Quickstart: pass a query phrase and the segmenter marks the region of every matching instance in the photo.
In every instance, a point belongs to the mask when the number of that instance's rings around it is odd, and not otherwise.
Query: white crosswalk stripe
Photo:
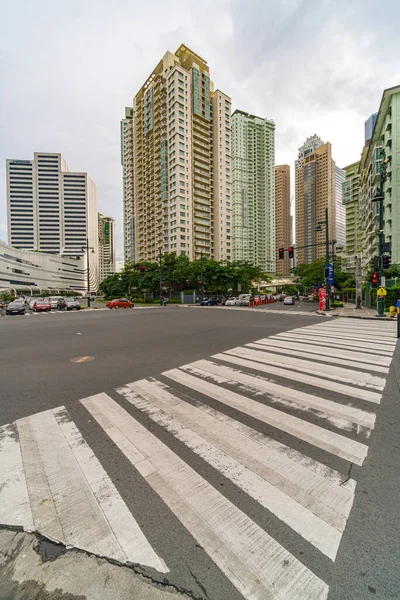
[[[393,324],[361,324],[340,319],[283,332],[167,371],[156,377],[136,381],[117,389],[115,399],[104,393],[79,400],[104,436],[108,436],[153,494],[158,495],[170,517],[178,520],[245,600],[325,600],[329,590],[322,571],[314,572],[312,551],[331,564],[335,561],[354,501],[357,480],[350,476],[352,463],[361,467],[368,453],[369,437],[379,416],[381,398],[396,341]],[[150,532],[140,527],[117,487],[83,437],[63,406],[0,427],[0,524],[21,526],[30,531],[37,531],[53,540],[125,563],[135,562],[167,574],[169,561],[148,542]],[[261,525],[247,509],[216,484],[216,476],[224,478],[265,512]],[[299,536],[306,546],[301,561],[291,545]],[[195,455],[209,467],[203,471],[193,467],[187,453]],[[273,527],[285,527],[290,537],[275,535]],[[167,539],[169,534],[167,521],[158,525]],[[179,453],[171,442],[173,437],[182,449]],[[167,431],[165,439],[158,431]]]
[[[150,485],[160,496],[233,584],[239,589],[247,600],[262,600],[271,597],[275,588],[282,600],[292,599],[295,593],[298,600],[327,597],[327,586],[241,511],[121,407],[104,393],[82,401],[84,405]],[[280,566],[284,562],[286,566],[283,571]]]
[[[1,428],[0,433],[1,478],[0,493],[0,523],[23,526],[26,530],[39,532],[52,540],[121,562],[138,562],[164,572],[168,571],[166,565],[154,552],[107,474],[83,438],[63,406],[18,420],[15,424]],[[10,461],[4,461],[3,451],[9,456]]]

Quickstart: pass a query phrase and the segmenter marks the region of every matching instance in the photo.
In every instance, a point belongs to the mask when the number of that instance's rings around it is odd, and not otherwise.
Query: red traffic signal
[[[284,259],[284,248],[279,248],[279,259]]]
[[[391,256],[387,255],[383,255],[382,260],[382,264],[383,270],[386,270],[390,268],[391,264]]]
[[[144,265],[140,265],[139,270],[140,268],[140,273],[144,273],[146,269],[146,266]]]
[[[378,285],[378,281],[379,277],[378,273],[373,273],[371,279],[372,284],[373,286],[377,286]]]
[[[201,287],[203,285],[203,281],[199,280],[198,283]]]
[[[291,260],[294,256],[294,247],[289,247],[288,250],[289,257]]]

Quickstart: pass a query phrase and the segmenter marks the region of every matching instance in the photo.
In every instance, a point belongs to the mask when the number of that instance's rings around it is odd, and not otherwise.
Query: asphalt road
[[[270,600],[355,600],[400,598],[400,522],[398,509],[400,449],[400,373],[396,373],[400,352],[396,350],[379,407],[367,395],[376,388],[376,372],[365,363],[376,353],[378,361],[392,354],[392,324],[382,324],[382,346],[376,323],[342,319],[338,322],[304,312],[316,309],[313,303],[285,307],[278,303],[249,310],[176,307],[87,312],[0,318],[0,426],[34,414],[63,405],[106,472],[153,549],[168,565],[167,575],[150,568],[141,568],[148,578],[199,600],[238,600],[267,597],[245,586],[246,574],[224,549],[212,550],[212,527],[206,535],[172,495],[169,487],[131,464],[132,455],[113,433],[112,420],[118,416],[113,407],[123,407],[126,431],[135,424],[139,428],[130,443],[143,443],[149,456],[154,450],[154,465],[160,460],[159,441],[166,449],[165,463],[159,462],[160,471],[181,460],[187,497],[198,504],[199,512],[216,492],[220,499],[212,509],[227,501],[226,516],[234,509],[236,520],[246,515],[261,536],[268,532],[270,544],[278,544],[282,573]],[[303,526],[303,516],[277,494],[280,474],[290,477],[283,463],[276,473],[278,478],[268,493],[259,479],[249,479],[249,470],[243,472],[201,441],[201,435],[217,446],[230,442],[226,435],[226,421],[236,423],[232,446],[222,446],[223,451],[239,459],[266,435],[275,448],[284,443],[283,461],[293,461],[293,484],[302,485],[302,477],[295,475],[298,464],[329,471],[329,478],[338,480],[335,494],[351,494],[353,479],[356,484],[354,502],[339,545],[336,532],[314,518],[321,508],[316,504],[308,527]],[[162,402],[165,388],[175,399],[163,405],[167,415],[178,401],[196,416],[183,422],[190,430],[182,429],[146,405],[150,398],[120,387],[146,377],[148,389],[157,389],[153,402]],[[233,548],[239,541],[243,550],[252,547],[248,561],[255,560],[255,570],[266,560],[260,579],[270,576],[278,566],[268,562],[268,554],[246,537],[249,526],[239,522],[236,530],[228,535]],[[376,410],[377,420],[374,428],[350,426],[344,419],[347,406],[359,408],[367,422]],[[289,574],[293,561],[304,570],[306,587],[284,588],[285,568]],[[193,371],[192,363],[226,351],[217,361],[215,375]],[[112,409],[102,420],[89,402],[78,401],[105,392],[105,410]],[[321,336],[320,354],[312,354],[312,345],[306,336]],[[254,411],[263,406],[275,408],[274,421]],[[242,371],[244,378],[233,381],[226,374],[231,366]],[[260,375],[268,380],[266,386],[283,386],[260,394]],[[354,379],[344,393],[346,361]],[[324,436],[316,443],[312,427],[323,428]],[[335,345],[344,369],[336,372]],[[71,572],[65,573],[65,592],[70,591]],[[267,347],[244,346],[265,338]],[[368,447],[364,464],[357,453]],[[203,514],[204,523],[213,517],[212,510]],[[203,483],[188,483],[195,473]],[[297,418],[288,430],[284,419]],[[328,504],[333,507],[337,497],[328,495]],[[214,528],[225,521],[216,514]],[[274,470],[273,455],[265,465]],[[239,443],[247,435],[249,449]],[[291,329],[314,327],[292,334]],[[243,366],[231,364],[230,360],[244,361]],[[259,580],[249,583],[258,589]],[[177,466],[166,481],[179,471]],[[188,371],[177,368],[189,364]],[[224,420],[213,420],[218,413]],[[246,403],[234,405],[244,397]]]
[[[0,317],[0,380],[2,384],[0,407],[0,424],[9,422],[22,416],[71,402],[86,396],[111,389],[137,379],[155,375],[165,370],[253,340],[265,335],[270,335],[293,327],[293,318],[280,314],[273,319],[242,310],[206,307],[185,308],[176,306],[132,309],[84,311],[71,313],[54,311],[50,314]],[[311,323],[315,317],[296,316],[296,325]],[[90,357],[90,363],[71,363],[72,359]]]

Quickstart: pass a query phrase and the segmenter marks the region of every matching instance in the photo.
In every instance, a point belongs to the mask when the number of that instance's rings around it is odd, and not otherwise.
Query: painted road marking
[[[93,356],[84,356],[82,357],[78,357],[72,358],[71,357],[70,362],[75,363],[80,363],[89,362],[95,359],[95,357]]]
[[[296,343],[282,338],[265,338],[255,342],[269,347],[274,347],[290,349],[308,352],[309,353],[318,355],[322,359],[326,357],[333,357],[336,359],[338,353],[337,349],[324,348],[323,350],[318,346],[310,347],[302,343],[302,340]],[[358,363],[359,362],[366,364],[375,364],[389,366],[391,361],[391,357],[381,356],[374,356],[362,354],[355,351],[340,350],[340,357],[347,360],[347,365],[357,367],[357,365],[351,363],[351,361]]]
[[[349,439],[339,434],[310,423],[271,407],[260,403],[249,398],[188,374],[177,369],[173,369],[162,374],[164,376],[193,390],[201,392],[222,403],[257,419],[315,446],[351,462],[362,465],[368,450],[367,445]]]
[[[146,565],[165,573],[168,569],[163,561],[156,555],[107,474],[83,438],[63,406],[18,420],[15,424],[2,429],[2,443],[1,450],[6,452],[7,461],[1,453],[1,482],[5,481],[6,485],[0,486],[0,521],[12,525],[18,524],[29,530],[36,531],[56,542],[115,560],[121,563],[134,562]],[[3,513],[8,516],[3,521]]]
[[[104,393],[81,401],[85,407],[177,517],[231,582],[242,594],[246,600],[264,600],[268,599],[293,600],[327,599],[328,586],[241,511],[156,437],[109,397]]]
[[[294,371],[268,364],[240,358],[226,354],[219,353],[212,356],[212,358],[248,368],[273,375],[276,375],[294,381],[336,392],[348,396],[374,403],[379,404],[381,400],[382,394],[368,390],[354,387],[312,375]]]
[[[323,364],[318,361],[316,356],[312,354],[302,353],[299,356],[308,356],[313,360],[305,360],[297,358],[300,353],[276,348],[269,348],[260,344],[247,344],[245,348],[238,347],[227,351],[224,354],[232,355],[250,359],[268,364],[273,363],[285,368],[301,371],[322,377],[333,379],[348,384],[368,387],[382,391],[385,385],[385,379],[371,375],[363,372],[334,366],[330,364]],[[385,367],[375,367],[383,370],[386,374],[389,370]],[[361,368],[362,363],[357,363],[358,367]]]
[[[217,382],[223,380],[242,384],[255,393],[262,391],[276,399],[282,398],[291,402],[294,406],[298,405],[318,411],[328,420],[330,415],[334,417],[331,422],[342,429],[354,430],[354,424],[373,429],[375,422],[375,413],[367,412],[352,406],[335,402],[307,393],[277,384],[269,380],[245,374],[230,367],[216,364],[206,360],[200,360],[180,368],[200,377],[212,377]]]
[[[377,348],[376,344],[372,344],[365,342],[360,345],[356,345],[350,341],[340,339],[340,341],[332,340],[327,340],[324,338],[319,337],[317,333],[313,335],[304,335],[299,332],[297,333],[289,333],[282,333],[275,336],[272,336],[268,339],[279,339],[290,340],[294,342],[300,341],[313,346],[321,346],[325,347],[356,351],[361,355],[365,353],[375,356],[392,356],[392,350]]]

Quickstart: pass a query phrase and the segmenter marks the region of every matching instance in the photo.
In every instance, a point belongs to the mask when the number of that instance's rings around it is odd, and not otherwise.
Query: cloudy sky
[[[49,0],[22,0],[3,4],[0,25],[0,238],[6,239],[5,158],[31,159],[34,151],[62,152],[71,170],[88,171],[98,185],[99,210],[117,219],[118,251],[122,256],[122,197],[119,126],[124,110],[166,50],[175,51],[183,42],[207,60],[216,86],[232,97],[234,107],[273,119],[276,124],[276,162],[293,165],[298,149],[308,135],[315,133],[332,143],[334,158],[340,167],[358,159],[362,148],[365,119],[378,109],[383,89],[400,83],[400,46],[398,42],[400,0],[386,0],[381,4],[371,0],[170,0],[139,1],[135,0],[71,0],[64,2]]]

